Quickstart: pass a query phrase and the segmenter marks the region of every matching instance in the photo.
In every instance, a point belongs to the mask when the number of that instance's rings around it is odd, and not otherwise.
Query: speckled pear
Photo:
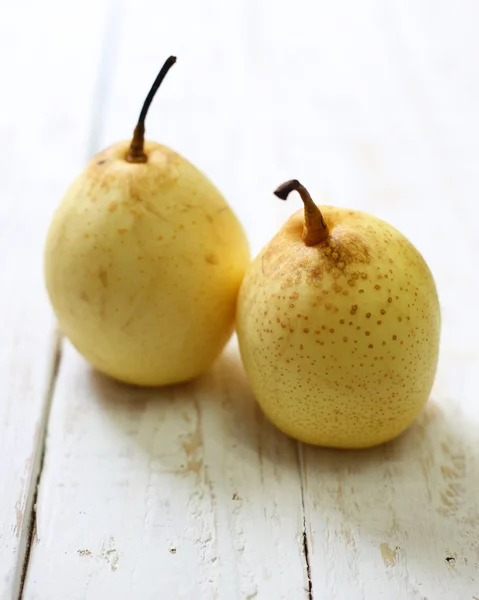
[[[436,373],[440,337],[441,319],[437,291],[430,269],[417,249],[396,229],[384,221],[363,212],[328,206],[317,207],[304,187],[294,179],[282,185],[275,193],[284,200],[292,190],[299,191],[305,209],[294,214],[251,264],[241,286],[237,312],[237,330],[241,356],[255,396],[268,418],[281,430],[300,441],[316,445],[341,448],[362,448],[376,445],[395,438],[412,424],[427,402]]]
[[[171,384],[191,379],[205,371],[214,361],[233,332],[237,293],[250,259],[248,244],[242,228],[230,207],[211,181],[178,153],[158,143],[144,141],[144,122],[149,105],[164,76],[175,60],[172,56],[160,72],[144,104],[132,142],[120,142],[99,153],[70,187],[55,214],[48,233],[45,251],[45,276],[47,290],[61,329],[83,356],[98,370],[122,381],[147,386]]]

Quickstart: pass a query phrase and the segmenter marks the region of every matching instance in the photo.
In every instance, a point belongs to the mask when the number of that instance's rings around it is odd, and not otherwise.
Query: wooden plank
[[[28,600],[130,598],[258,598],[307,599],[308,582],[303,553],[303,511],[296,444],[266,423],[252,399],[233,340],[229,349],[209,373],[190,385],[147,391],[119,385],[94,373],[67,343],[53,400],[45,462],[38,499],[37,542],[33,545],[24,596]],[[160,92],[147,122],[147,135],[174,147],[205,171],[221,188],[248,229],[254,247],[258,247],[268,227],[257,226],[256,217],[267,213],[263,208],[253,215],[248,197],[252,161],[242,136],[248,113],[248,54],[245,50],[243,2],[176,2],[160,9],[153,0],[124,5],[121,21],[118,59],[112,70],[115,74],[112,87],[108,90],[98,148],[130,135],[144,95],[163,60],[173,52],[179,59]]]
[[[93,373],[68,345],[60,369],[49,431],[48,446],[38,503],[37,526],[38,541],[33,547],[24,598],[102,598],[108,594],[122,600],[136,594],[145,598],[206,598],[305,597],[301,553],[302,512],[295,445],[265,423],[253,401],[233,348],[220,360],[211,373],[192,384],[156,391],[125,387]]]
[[[18,596],[24,561],[30,543],[32,511],[44,440],[45,427],[49,406],[49,394],[57,359],[57,337],[43,287],[42,252],[45,230],[53,208],[86,151],[88,139],[85,133],[96,75],[95,61],[99,48],[99,19],[89,27],[89,39],[77,36],[78,27],[90,21],[94,7],[83,2],[70,2],[68,7],[52,0],[46,0],[39,5],[29,4],[27,19],[17,3],[2,4],[0,11],[0,36],[2,43],[0,62],[3,84],[0,99],[0,257],[0,377],[2,384],[0,404],[0,597],[7,600]],[[101,3],[96,3],[94,13],[101,14]]]
[[[478,289],[475,258],[479,253],[476,227],[478,186],[476,168],[479,159],[477,97],[479,79],[474,62],[479,50],[473,24],[478,19],[478,4],[414,3],[323,3],[313,20],[306,3],[295,3],[294,16],[285,6],[268,15],[269,44],[277,48],[287,29],[293,39],[263,67],[278,82],[285,65],[301,63],[291,85],[301,91],[299,99],[293,95],[269,112],[271,122],[287,122],[264,154],[275,152],[289,171],[287,177],[301,177],[331,203],[364,208],[393,223],[413,240],[430,263],[439,285],[443,315],[443,341],[438,376],[429,406],[416,426],[391,445],[359,453],[340,453],[308,447],[303,449],[302,465],[313,597],[328,599],[479,598],[479,505],[479,458],[476,441],[479,418],[474,374],[479,367],[476,309]],[[277,96],[283,82],[270,90]],[[304,84],[314,65],[314,77]],[[267,139],[260,128],[259,139]]]

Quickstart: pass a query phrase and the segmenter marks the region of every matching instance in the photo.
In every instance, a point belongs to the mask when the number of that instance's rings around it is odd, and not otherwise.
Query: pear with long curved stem
[[[354,210],[316,205],[307,191],[296,179],[281,185],[274,194],[285,200],[292,191],[298,191],[305,208],[296,212],[253,261],[244,278],[238,299],[237,330],[242,359],[256,398],[270,420],[286,433],[301,441],[318,445],[346,448],[361,448],[378,444],[394,438],[412,424],[426,403],[433,383],[437,363],[441,322],[438,298],[433,278],[427,264],[413,245],[391,225],[369,214]]]
[[[157,76],[143,104],[130,146],[126,159],[128,162],[137,163],[143,163],[147,161],[147,156],[144,149],[145,122],[148,111],[156,93],[171,67],[176,63],[176,57],[170,56],[164,64]]]
[[[62,331],[85,358],[98,370],[122,381],[142,385],[164,385],[192,379],[207,369],[217,357],[233,332],[237,293],[249,261],[249,248],[243,229],[230,207],[211,181],[182,156],[163,145],[145,140],[145,119],[156,92],[176,59],[171,56],[162,67],[144,102],[132,140],[119,142],[98,153],[67,191],[55,214],[48,233],[45,250],[45,279],[49,296]]]

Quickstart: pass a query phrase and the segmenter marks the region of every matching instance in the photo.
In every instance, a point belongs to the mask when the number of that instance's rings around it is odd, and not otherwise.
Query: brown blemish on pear
[[[219,260],[216,254],[212,253],[210,253],[205,256],[205,261],[209,264],[213,265],[217,265],[219,264]]]
[[[102,268],[99,271],[99,276],[102,286],[106,288],[108,285],[108,274],[106,270]]]
[[[360,277],[368,277],[359,266],[370,263],[370,252],[368,246],[352,229],[343,227],[339,221],[341,217],[337,210],[332,207],[325,207],[328,211],[328,226],[321,211],[315,204],[306,189],[295,179],[283,184],[275,191],[275,195],[284,201],[292,191],[299,191],[304,204],[304,211],[298,211],[272,241],[265,255],[265,260],[274,271],[281,270],[296,275],[285,279],[284,287],[295,287],[305,275],[308,284],[321,288],[325,275],[329,275],[337,281],[328,291],[348,296],[348,287],[354,287]],[[289,244],[294,244],[295,252],[285,251]],[[298,231],[301,231],[301,244],[298,239]]]

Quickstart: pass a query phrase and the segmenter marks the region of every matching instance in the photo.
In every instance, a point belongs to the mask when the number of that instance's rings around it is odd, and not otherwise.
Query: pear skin
[[[192,379],[208,369],[233,333],[237,294],[250,259],[248,244],[243,229],[227,202],[209,179],[178,153],[158,143],[144,141],[140,132],[132,142],[126,141],[115,144],[96,155],[80,176],[71,185],[54,215],[47,237],[45,251],[45,278],[48,294],[62,332],[96,369],[121,381],[146,386],[171,384]]]
[[[306,208],[294,214],[251,264],[241,286],[237,312],[237,330],[241,356],[255,396],[266,415],[283,432],[305,443],[340,448],[362,448],[376,445],[395,438],[412,424],[427,402],[435,377],[439,349],[441,318],[437,292],[431,271],[418,250],[398,231],[386,222],[364,212],[329,206],[316,207],[304,188],[295,180],[276,192],[284,199],[291,190],[300,191]]]

